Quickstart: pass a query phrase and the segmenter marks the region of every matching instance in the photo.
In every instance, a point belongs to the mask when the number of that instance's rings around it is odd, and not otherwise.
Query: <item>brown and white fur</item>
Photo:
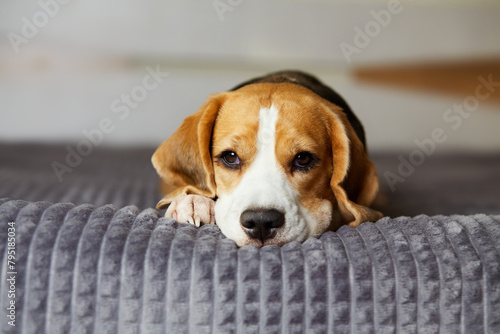
[[[310,75],[294,71],[284,71],[275,73],[243,83],[231,91],[211,95],[196,113],[188,117],[171,137],[161,144],[151,159],[162,180],[161,190],[167,195],[157,204],[158,209],[168,208],[165,215],[181,222],[189,222],[196,225],[216,223],[224,234],[239,246],[250,244],[260,246],[271,244],[282,245],[291,241],[302,241],[312,236],[318,236],[328,230],[335,230],[343,224],[354,226],[381,218],[382,214],[369,208],[378,191],[378,179],[374,165],[368,158],[365,146],[363,128],[342,97]]]

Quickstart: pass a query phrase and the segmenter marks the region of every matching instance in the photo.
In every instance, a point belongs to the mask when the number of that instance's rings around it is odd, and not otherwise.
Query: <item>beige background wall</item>
[[[115,1],[80,0],[66,1],[47,0],[19,2],[3,0],[0,4],[0,141],[75,142],[85,138],[82,131],[97,128],[102,119],[108,118],[113,122],[114,130],[104,136],[102,145],[156,145],[171,134],[185,117],[195,111],[209,94],[227,89],[253,76],[280,69],[296,68],[312,72],[336,89],[349,103],[365,125],[370,149],[414,149],[414,140],[428,138],[435,127],[447,129],[448,140],[440,145],[440,150],[500,150],[500,104],[485,100],[456,130],[450,128],[443,118],[448,109],[463,102],[469,95],[450,95],[356,82],[352,74],[359,66],[453,61],[467,59],[500,59],[500,3],[496,1],[453,2],[421,1],[283,1],[256,0],[186,1],[179,0]],[[112,104],[124,94],[139,92],[148,68],[170,73],[122,119]],[[356,46],[358,28],[373,35],[347,61],[341,45]],[[384,16],[392,8],[397,13]],[[17,40],[17,53],[12,39]],[[31,23],[36,30],[27,28]]]

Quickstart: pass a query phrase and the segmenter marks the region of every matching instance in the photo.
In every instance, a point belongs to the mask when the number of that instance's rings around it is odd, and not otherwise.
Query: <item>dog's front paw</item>
[[[199,227],[202,224],[215,224],[215,213],[214,209],[215,205],[215,201],[206,197],[198,195],[187,195],[175,198],[168,208],[165,214],[165,217],[174,219],[179,222],[187,222]]]

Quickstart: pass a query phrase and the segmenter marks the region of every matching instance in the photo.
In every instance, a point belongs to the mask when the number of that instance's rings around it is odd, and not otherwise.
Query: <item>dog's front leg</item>
[[[165,217],[174,219],[179,222],[187,222],[199,227],[202,224],[215,224],[215,213],[214,209],[215,205],[215,201],[204,196],[196,195],[186,195],[175,198],[169,206],[165,214]]]

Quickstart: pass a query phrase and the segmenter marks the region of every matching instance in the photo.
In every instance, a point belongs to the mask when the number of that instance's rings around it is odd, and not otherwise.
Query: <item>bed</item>
[[[2,254],[1,308],[4,314],[0,319],[1,333],[331,333],[414,333],[500,333],[500,155],[464,154],[436,154],[430,157],[392,191],[387,185],[385,172],[397,172],[399,152],[374,152],[372,157],[380,176],[383,195],[376,205],[387,216],[376,222],[366,222],[356,228],[347,226],[301,243],[293,242],[283,246],[247,247],[238,248],[212,224],[199,228],[162,217],[164,212],[153,209],[158,199],[158,178],[149,160],[155,148],[96,148],[58,177],[54,170],[54,161],[66,165],[67,145],[0,144],[0,250]],[[13,248],[16,257],[9,257]]]

